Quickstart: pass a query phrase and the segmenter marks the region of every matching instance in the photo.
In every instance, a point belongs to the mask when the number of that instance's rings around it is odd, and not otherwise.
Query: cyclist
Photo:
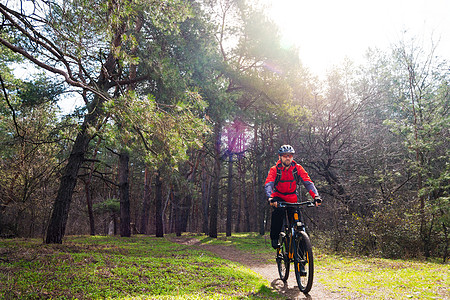
[[[295,152],[294,148],[290,145],[282,145],[278,151],[279,159],[275,166],[271,167],[269,171],[268,176],[265,182],[265,189],[269,204],[274,208],[272,214],[270,235],[272,246],[275,250],[280,247],[278,240],[283,224],[285,213],[285,208],[278,208],[277,201],[283,201],[293,203],[297,203],[297,184],[301,181],[313,199],[316,206],[320,205],[322,201],[313,182],[304,168],[293,160],[293,156]],[[288,215],[291,217],[295,209],[288,209]]]

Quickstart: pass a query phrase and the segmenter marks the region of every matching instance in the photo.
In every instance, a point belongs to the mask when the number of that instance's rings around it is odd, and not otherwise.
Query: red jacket
[[[267,178],[265,182],[265,189],[267,197],[278,197],[282,199],[287,202],[293,203],[297,202],[297,184],[294,178],[293,169],[296,168],[298,173],[299,181],[302,182],[305,187],[309,193],[313,198],[318,195],[317,189],[307,173],[302,166],[293,161],[289,167],[287,168],[283,166],[280,160],[278,160],[277,164],[270,169]],[[276,187],[275,186],[275,181],[277,174],[277,169],[281,169],[281,177]]]

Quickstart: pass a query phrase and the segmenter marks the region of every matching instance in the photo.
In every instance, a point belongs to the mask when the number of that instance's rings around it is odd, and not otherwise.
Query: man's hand
[[[322,200],[320,196],[315,196],[314,201],[316,207],[320,206],[322,202]]]
[[[273,198],[272,197],[268,199],[268,202],[270,206],[277,207],[277,202],[272,202]]]

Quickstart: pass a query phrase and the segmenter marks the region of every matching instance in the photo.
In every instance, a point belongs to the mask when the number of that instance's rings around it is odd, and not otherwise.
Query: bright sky
[[[356,62],[361,61],[364,54],[369,47],[377,47],[386,51],[390,45],[400,41],[406,29],[406,38],[416,37],[422,40],[425,48],[433,42],[438,42],[437,55],[444,59],[450,59],[450,0],[303,0],[260,0],[264,3],[269,3],[271,17],[279,24],[285,43],[289,44],[293,43],[299,47],[300,59],[314,74],[323,75],[332,65],[338,65],[347,57]]]

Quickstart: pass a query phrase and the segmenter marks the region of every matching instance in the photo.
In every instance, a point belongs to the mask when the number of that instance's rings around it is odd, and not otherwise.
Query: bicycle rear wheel
[[[277,250],[277,255],[276,259],[278,271],[281,280],[285,282],[288,278],[289,277],[290,265],[290,261],[288,255],[287,239],[283,238],[281,242],[281,245],[279,250]]]
[[[303,231],[299,231],[296,235],[294,247],[294,266],[297,283],[299,288],[303,293],[307,294],[311,290],[313,282],[314,269],[313,256],[312,248],[310,240],[307,234]]]

